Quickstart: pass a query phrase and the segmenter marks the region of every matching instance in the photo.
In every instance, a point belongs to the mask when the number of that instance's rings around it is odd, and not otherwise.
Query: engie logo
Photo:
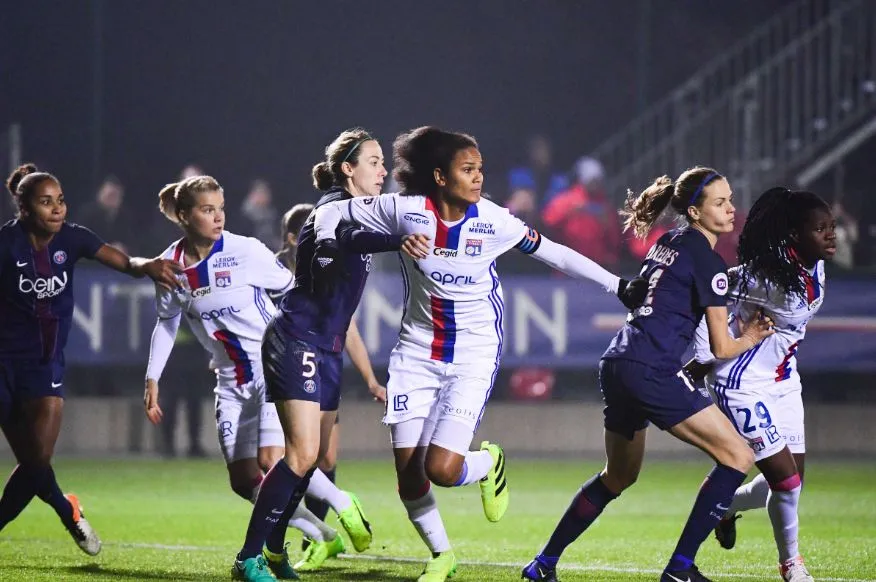
[[[430,224],[430,219],[426,216],[422,214],[416,213],[408,213],[403,216],[403,220],[419,224],[426,225]]]
[[[433,271],[430,275],[430,278],[437,282],[442,284],[465,285],[473,285],[475,282],[472,276],[464,275],[456,275],[449,273],[445,273],[437,271]]]
[[[19,291],[23,293],[34,293],[37,299],[51,298],[63,292],[66,287],[68,280],[67,273],[65,272],[60,276],[55,276],[43,278],[29,279],[20,274],[19,283]]]
[[[441,247],[434,247],[433,250],[433,255],[448,258],[456,257],[459,252],[455,249],[449,249]]]
[[[199,313],[201,319],[206,321],[211,320],[217,319],[221,317],[230,315],[236,313],[241,313],[238,309],[233,306],[226,306],[228,307],[223,307],[217,310],[212,310]]]

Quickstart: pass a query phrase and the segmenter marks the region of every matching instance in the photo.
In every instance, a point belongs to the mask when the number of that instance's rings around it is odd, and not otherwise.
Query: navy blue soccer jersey
[[[80,258],[93,258],[104,242],[88,228],[66,222],[44,250],[35,250],[30,243],[27,233],[19,220],[13,220],[0,227],[0,291],[2,298],[0,305],[0,359],[37,359],[47,361],[59,356],[63,351],[71,325],[74,306],[73,279],[74,266]]]
[[[643,305],[632,313],[605,352],[602,359],[622,359],[640,362],[657,369],[676,372],[680,369],[682,356],[691,343],[697,327],[708,306],[726,306],[728,287],[727,267],[724,261],[711,247],[704,234],[691,227],[673,230],[663,235],[651,249],[643,262],[641,274],[649,283],[649,292]]]
[[[311,290],[311,264],[316,244],[312,213],[303,226],[298,238],[294,287],[283,298],[279,305],[278,324],[284,332],[328,351],[339,352],[344,346],[348,327],[361,298],[371,267],[371,255],[366,253],[398,250],[401,245],[401,237],[363,231],[358,225],[347,223],[338,226],[338,239],[341,244],[345,274],[330,296],[322,297],[314,296]],[[351,199],[352,195],[340,188],[333,188],[322,196],[316,207],[331,202]]]

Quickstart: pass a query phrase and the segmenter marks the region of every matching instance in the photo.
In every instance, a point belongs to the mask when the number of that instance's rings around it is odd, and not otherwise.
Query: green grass
[[[230,493],[221,461],[73,461],[61,460],[55,468],[63,488],[78,493],[88,516],[105,543],[102,553],[93,559],[81,554],[50,509],[37,499],[0,534],[0,580],[108,580],[121,581],[182,580],[228,580],[231,562],[244,537],[250,506]],[[500,524],[490,524],[483,518],[477,487],[439,491],[440,506],[452,543],[463,564],[453,581],[517,580],[520,568],[539,549],[579,484],[600,467],[596,462],[516,460],[508,461],[512,499],[510,509]],[[647,464],[638,484],[614,503],[591,529],[569,549],[561,563],[560,576],[564,582],[582,580],[606,582],[656,580],[689,511],[695,491],[708,468],[708,464],[655,461]],[[801,547],[816,580],[876,580],[876,467],[871,463],[839,463],[812,459],[807,465],[807,483],[801,509]],[[390,461],[343,461],[338,472],[343,486],[358,492],[375,530],[375,544],[365,555],[330,561],[324,571],[306,576],[314,580],[415,580],[428,553],[406,518],[397,496]],[[774,545],[766,511],[754,511],[739,522],[740,537],[736,549],[724,552],[712,538],[704,544],[697,561],[703,571],[717,580],[777,580]],[[5,473],[12,468],[7,460],[0,468]]]

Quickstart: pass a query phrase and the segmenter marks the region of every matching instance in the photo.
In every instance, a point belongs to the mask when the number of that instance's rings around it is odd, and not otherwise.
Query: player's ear
[[[435,168],[433,171],[434,180],[438,186],[442,187],[446,186],[446,180],[440,168]]]
[[[692,221],[697,221],[701,218],[701,214],[700,209],[693,205],[692,205],[687,208],[687,214],[688,218]]]
[[[345,160],[340,167],[341,171],[347,178],[351,178],[353,175],[353,167],[351,163]]]

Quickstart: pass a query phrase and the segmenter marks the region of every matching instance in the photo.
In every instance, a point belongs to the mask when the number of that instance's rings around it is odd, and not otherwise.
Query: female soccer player
[[[737,512],[767,506],[778,550],[780,575],[787,582],[812,582],[798,549],[798,507],[804,469],[805,439],[802,387],[796,365],[798,347],[804,338],[807,324],[817,313],[824,300],[824,261],[836,252],[835,220],[827,203],[812,192],[773,188],[762,195],[753,206],[741,234],[738,252],[741,266],[734,269],[737,275],[730,289],[731,298],[730,333],[739,335],[738,322],[746,319],[756,310],[763,309],[775,323],[776,333],[754,348],[733,359],[716,361],[709,349],[707,332],[701,324],[696,337],[696,362],[712,368],[706,381],[715,401],[753,451],[760,474],[751,482],[737,489],[725,518],[718,523],[715,533],[722,546],[729,549],[735,545]]]
[[[255,582],[272,579],[264,562],[273,563],[283,548],[285,532],[281,522],[296,510],[319,460],[324,457],[340,400],[341,350],[370,269],[371,256],[367,253],[402,249],[418,256],[424,255],[425,243],[420,237],[387,236],[360,230],[354,225],[345,226],[339,235],[351,252],[337,255],[328,261],[344,262],[345,278],[338,288],[331,291],[315,288],[310,272],[315,243],[312,221],[307,221],[299,235],[294,287],[282,299],[279,312],[268,325],[262,344],[262,358],[269,400],[275,402],[285,437],[285,455],[265,476],[252,513],[244,544],[232,568],[234,578]],[[332,201],[379,194],[386,174],[380,144],[363,129],[343,131],[326,149],[325,160],[313,168],[314,186],[325,193],[317,204],[317,208]],[[338,514],[357,551],[364,551],[371,544],[371,529],[355,496],[350,495],[349,506]]]
[[[365,346],[356,323],[353,319],[348,330],[344,348],[362,376],[374,400],[381,403],[385,402],[386,388],[380,384],[375,375]],[[283,217],[281,224],[283,247],[278,251],[277,256],[291,272],[295,271],[295,261],[298,244],[298,236],[304,223],[314,209],[314,205],[307,203],[294,205]],[[317,569],[325,560],[336,556],[345,550],[341,537],[331,541],[320,541],[304,536],[302,547],[305,551],[305,557],[293,567],[298,571],[311,571]],[[317,467],[331,482],[335,484],[339,436],[339,413],[335,418],[325,455],[319,460]],[[330,505],[308,493],[303,503],[318,519],[325,520]]]
[[[420,582],[444,581],[457,567],[429,482],[448,487],[480,483],[484,511],[489,521],[498,521],[506,511],[509,498],[503,450],[485,440],[478,451],[468,451],[493,386],[502,350],[504,302],[493,259],[514,247],[572,276],[598,281],[605,289],[625,296],[626,283],[583,256],[544,237],[505,210],[480,195],[483,185],[482,158],[476,141],[469,135],[444,131],[434,127],[421,127],[398,137],[394,144],[394,175],[404,191],[400,194],[338,201],[316,208],[315,219],[318,245],[313,266],[316,273],[324,272],[336,255],[335,229],[340,221],[354,221],[372,230],[389,234],[422,234],[435,242],[421,260],[402,257],[406,304],[398,343],[390,359],[385,423],[390,425],[400,496],[414,526],[432,553]],[[320,275],[331,281],[332,273]]]
[[[225,231],[224,195],[221,186],[210,176],[196,176],[175,184],[168,184],[159,195],[159,207],[167,218],[181,227],[185,236],[171,245],[162,255],[182,265],[187,289],[174,293],[158,290],[156,297],[159,318],[152,335],[144,401],[147,416],[155,425],[162,420],[158,382],[171,351],[181,319],[185,315],[195,336],[210,355],[217,375],[216,398],[217,432],[233,491],[246,500],[254,501],[264,475],[283,455],[284,438],[275,407],[266,401],[260,347],[265,328],[276,310],[267,297],[267,288],[283,293],[292,287],[293,276],[260,241]],[[310,538],[325,545],[325,550],[343,551],[343,542],[336,532],[302,506],[288,521],[288,525],[300,529]],[[311,482],[311,493],[340,510],[350,505],[349,497],[319,473]],[[283,551],[271,566],[280,577],[293,577],[287,554]],[[321,564],[316,554],[307,564],[313,570]]]
[[[637,197],[631,192],[625,206],[626,228],[632,227],[638,237],[644,238],[667,206],[686,219],[688,226],[663,234],[647,255],[640,273],[649,281],[648,296],[614,338],[599,364],[599,380],[605,403],[605,445],[607,460],[605,468],[582,486],[541,552],[522,570],[525,580],[556,580],[555,568],[563,550],[591,525],[607,504],[636,481],[643,461],[646,429],[649,422],[709,454],[717,464],[703,483],[672,557],[661,575],[661,582],[709,582],[694,565],[696,551],[728,507],[734,491],[743,481],[754,458],[725,416],[685,379],[680,359],[693,337],[699,321],[705,316],[712,352],[731,359],[754,347],[773,332],[770,319],[756,313],[740,327],[738,340],[728,333],[726,299],[729,284],[725,264],[713,248],[720,235],[733,230],[734,211],[731,189],[726,179],[712,169],[697,166],[682,173],[675,182],[664,175]]]
[[[5,182],[18,209],[18,217],[0,227],[0,284],[4,305],[0,312],[0,423],[18,463],[6,484],[0,502],[0,530],[17,517],[36,495],[52,507],[79,547],[89,555],[96,555],[101,549],[100,539],[84,517],[76,495],[64,495],[59,488],[51,463],[62,420],[63,397],[64,351],[73,316],[73,267],[81,257],[93,259],[117,271],[136,277],[148,276],[168,288],[176,288],[175,266],[166,260],[133,258],[106,244],[87,228],[66,222],[67,207],[59,180],[51,174],[39,171],[34,164],[25,164],[16,169]]]

